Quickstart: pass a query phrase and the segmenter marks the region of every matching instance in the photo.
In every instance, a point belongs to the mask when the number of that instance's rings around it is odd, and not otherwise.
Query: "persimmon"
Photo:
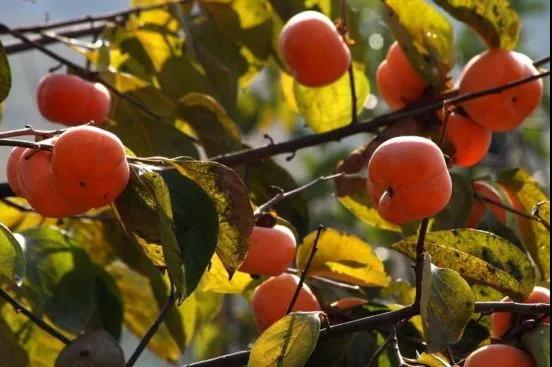
[[[48,151],[28,148],[23,151],[20,157],[18,165],[18,173],[20,186],[22,194],[36,212],[46,217],[58,218],[80,214],[91,208],[83,202],[72,200],[62,195],[55,186],[50,170],[50,165],[51,153]]]
[[[338,300],[334,302],[330,305],[332,308],[336,308],[340,310],[346,310],[360,306],[365,304],[369,302],[365,299],[357,297],[346,297],[348,298],[343,298]]]
[[[491,336],[496,339],[500,339],[510,330],[513,325],[513,317],[511,313],[505,312],[496,312],[491,315]],[[550,290],[544,287],[536,286],[533,290],[524,303],[550,303]],[[501,302],[512,302],[510,298],[506,297]],[[550,315],[542,321],[548,323],[550,322]]]
[[[480,125],[470,118],[458,113],[452,113],[449,117],[447,124],[445,135],[446,139],[449,143],[453,151],[449,155],[453,164],[463,167],[470,167],[480,162],[486,155],[492,142],[492,132],[488,129]],[[441,118],[443,114],[439,114]]]
[[[22,196],[22,192],[18,174],[19,162],[21,156],[26,149],[22,147],[15,147],[10,151],[7,163],[7,175],[8,183],[12,191],[18,196]]]
[[[107,205],[114,201],[127,185],[129,178],[129,167],[126,160],[125,149],[121,141],[116,135],[96,127],[88,126],[77,126],[69,129],[60,135],[52,151],[51,169],[54,182],[60,193],[73,200],[82,201],[95,208]]]
[[[422,95],[428,84],[415,70],[410,63],[405,54],[396,41],[390,48],[385,59],[379,66],[376,73],[376,82],[378,89],[380,95],[390,108],[394,109],[398,109],[419,99]]]
[[[525,352],[519,349],[509,345],[499,344],[495,344],[482,347],[471,353],[466,360],[464,367],[491,367],[495,366],[506,367],[534,367],[535,363],[531,356]]]
[[[421,95],[428,84],[418,73],[407,58],[406,54],[401,47],[398,42],[394,42],[390,47],[387,54],[386,59],[390,69],[402,83],[406,87],[417,94]]]
[[[96,124],[100,124],[106,120],[111,107],[111,98],[109,92],[105,86],[99,83],[90,82],[74,75],[50,73],[46,75],[39,81],[36,93],[38,106],[41,113],[48,120],[71,126],[87,123],[92,121]]]
[[[387,61],[383,61],[379,66],[376,72],[376,82],[379,94],[391,109],[398,109],[403,107],[407,104],[416,100],[420,97],[420,94],[414,92],[410,89],[405,87],[396,74],[394,74]]]
[[[493,131],[509,131],[520,125],[539,105],[543,94],[543,81],[535,80],[516,87],[502,91],[501,93],[489,95],[462,103],[462,105],[472,119],[481,125]],[[470,60],[464,69],[460,78],[459,86],[460,94],[469,93],[495,87],[539,73],[533,65],[531,59],[525,55],[517,52],[498,49],[491,49]]]
[[[278,276],[269,278],[255,289],[252,296],[251,304],[256,322],[260,330],[263,331],[275,322],[284,317],[300,280],[296,275],[284,273]],[[308,286],[304,283],[292,310],[305,312],[310,311],[320,311],[321,309],[319,302]]]
[[[451,178],[443,155],[439,147],[435,143],[428,139],[416,136],[403,136],[390,139],[379,146],[374,152],[368,163],[368,172],[367,189],[373,203],[383,218],[391,222],[399,224],[432,216],[444,208],[450,200],[452,189]]]
[[[295,256],[296,244],[295,236],[287,227],[280,225],[276,225],[272,228],[255,226],[252,231],[249,241],[248,253],[244,262],[239,270],[247,273],[259,275],[272,276],[282,274],[286,269]]]
[[[469,218],[467,222],[467,228],[474,228],[478,225],[485,214],[486,210],[489,209],[494,216],[502,223],[505,223],[506,219],[506,213],[504,209],[492,204],[488,203],[476,196],[473,201],[472,207]],[[503,202],[497,190],[490,185],[483,181],[475,181],[472,185],[474,191],[480,198],[486,198],[499,203]]]
[[[351,53],[346,43],[331,20],[323,14],[315,11],[304,11],[292,17],[284,26],[279,36],[279,50],[284,61],[291,73],[298,82],[309,87],[321,87],[332,83],[338,80],[346,73],[351,62]]]

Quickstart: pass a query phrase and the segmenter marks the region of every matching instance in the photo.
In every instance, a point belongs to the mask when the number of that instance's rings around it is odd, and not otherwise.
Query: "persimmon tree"
[[[543,102],[549,56],[535,61],[516,51],[521,25],[519,16],[506,0],[472,1],[436,0],[329,1],[251,0],[132,0],[130,10],[14,29],[0,23],[4,45],[0,47],[0,103],[11,91],[10,54],[32,50],[49,56],[57,67],[39,81],[35,98],[27,102],[60,129],[41,130],[28,126],[0,132],[0,145],[13,147],[7,158],[7,181],[0,186],[0,367],[134,366],[147,348],[167,363],[200,367],[229,366],[449,366],[484,367],[497,366],[550,366],[550,203],[544,188],[524,166],[497,170],[485,160],[495,133],[514,134]],[[358,135],[366,139],[364,145],[336,157],[306,184],[298,185],[286,166],[273,158],[284,154],[292,161],[297,151]],[[348,222],[312,223],[306,193],[330,182],[334,190],[324,200],[337,202],[350,213]],[[252,148],[243,138],[268,116],[289,126],[306,123],[301,135],[280,142],[265,134],[268,144]],[[456,65],[452,17],[465,24],[488,48],[468,62]],[[371,9],[388,29],[375,66],[362,29],[361,11]],[[367,109],[371,81],[390,110],[375,115]],[[123,329],[139,338],[138,346],[125,356],[120,346]],[[83,63],[70,61],[47,46],[58,42],[82,57]],[[386,248],[399,262],[384,261],[376,250]],[[455,65],[463,71],[456,81],[452,75]]]

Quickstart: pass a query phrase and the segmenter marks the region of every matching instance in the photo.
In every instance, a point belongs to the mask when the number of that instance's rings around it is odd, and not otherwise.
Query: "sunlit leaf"
[[[8,95],[11,88],[11,71],[7,56],[1,42],[0,43],[0,102],[4,101]]]
[[[377,256],[369,245],[356,236],[343,233],[333,229],[329,228],[322,233],[319,240],[316,254],[309,269],[309,274],[318,275],[359,285],[368,286],[378,286],[383,287],[388,285],[390,280],[384,269],[383,263]],[[316,237],[317,233],[313,232],[304,238],[303,242],[298,248],[296,261],[299,268],[304,269]]]
[[[221,293],[243,293],[253,280],[250,275],[242,272],[236,272],[230,280],[229,275],[218,256],[216,254],[211,261],[210,266],[204,274],[199,286],[200,290]]]
[[[449,367],[451,366],[445,357],[439,354],[433,354],[423,353],[415,360],[422,365],[429,367]]]
[[[536,179],[526,171],[522,169],[514,169],[501,174],[499,178],[499,182],[508,194],[510,200],[515,208],[526,213],[531,213],[536,204],[548,201],[550,200],[541,189]],[[550,279],[550,232],[542,223],[517,216],[521,238],[524,246],[529,252],[538,265],[544,279],[546,280]],[[550,213],[545,210],[540,214],[544,215],[543,219],[550,224]]]
[[[340,197],[338,198],[340,203],[353,213],[354,215],[365,223],[374,227],[387,230],[396,231],[400,231],[400,227],[397,226],[383,219],[378,212],[373,206],[367,194],[359,191],[346,196]]]
[[[218,214],[219,230],[216,251],[224,266],[231,277],[243,262],[247,253],[249,236],[254,225],[251,205],[249,201],[247,189],[238,174],[226,166],[213,162],[185,160],[173,162],[175,168],[182,174],[190,178],[208,194],[214,202]]]
[[[338,81],[330,85],[318,88],[311,88],[303,86],[296,82],[294,84],[294,93],[296,102],[299,110],[308,125],[316,132],[324,132],[348,125],[352,121],[351,94],[351,89],[348,74],[344,74]],[[355,64],[355,85],[357,100],[357,107],[360,112],[370,91],[370,85],[364,73],[364,68]]]
[[[428,352],[433,353],[441,351],[450,345],[458,342],[462,336],[465,328],[474,311],[474,298],[469,285],[458,273],[453,270],[434,266],[431,262],[431,256],[425,255],[420,310],[427,348]]]
[[[467,24],[476,30],[486,42],[489,48],[499,48],[511,50],[515,48],[520,34],[521,22],[518,15],[507,0],[488,0],[484,1],[472,0],[435,0],[435,2],[441,6],[457,19]]]
[[[31,321],[27,317],[16,311],[6,303],[0,306],[0,334],[2,342],[0,345],[0,367],[7,367],[31,366],[35,367],[52,367],[56,357],[64,345],[59,341],[38,327]],[[4,348],[10,348],[5,354]],[[20,362],[23,364],[16,364],[12,362]],[[3,363],[7,360],[8,363]]]
[[[17,284],[21,284],[25,273],[25,267],[26,263],[24,254],[20,244],[11,232],[10,230],[0,223],[0,277],[3,277]]]
[[[385,0],[384,2],[389,26],[414,68],[433,86],[440,89],[446,86],[448,79],[448,74],[454,64],[453,27],[446,18],[424,0],[413,0],[406,2],[399,0]]]
[[[522,337],[522,344],[531,355],[536,362],[536,367],[550,367],[550,325],[543,323],[533,329],[526,332]]]
[[[432,260],[436,266],[446,267],[456,271],[465,278],[473,282],[488,285],[508,295],[517,300],[525,300],[535,285],[535,273],[533,265],[522,250],[505,240],[493,234],[483,231],[468,229],[431,232],[427,234],[425,243],[427,252],[431,255]],[[393,248],[413,259],[415,259],[417,236],[412,236],[394,244]]]
[[[276,367],[280,366],[293,367],[303,367],[314,349],[317,342],[320,329],[320,319],[318,313],[301,313],[293,313],[281,319],[264,331],[262,335],[256,340],[252,347],[248,365],[248,367]]]

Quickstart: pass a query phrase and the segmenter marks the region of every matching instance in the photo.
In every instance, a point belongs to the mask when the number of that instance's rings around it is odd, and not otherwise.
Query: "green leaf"
[[[0,317],[0,340],[3,340],[0,344],[0,367],[26,366],[29,365],[27,353],[23,347],[19,345],[17,335],[13,332],[8,324]]]
[[[463,277],[473,282],[488,285],[504,293],[517,300],[525,300],[532,290],[535,284],[535,272],[532,264],[523,251],[514,245],[495,235],[487,232],[469,229],[430,232],[426,235],[426,249],[436,266],[447,267],[458,272]],[[417,236],[417,234],[396,243],[391,247],[414,260]]]
[[[443,89],[448,81],[448,74],[454,64],[453,29],[448,20],[433,7],[424,0],[411,0],[407,2],[400,0],[384,0],[385,9],[389,26],[414,68],[435,88]]]
[[[469,285],[458,273],[453,270],[434,266],[429,255],[425,255],[420,307],[423,328],[428,352],[433,353],[438,352],[459,341],[474,311],[474,297]]]
[[[186,298],[196,288],[203,273],[207,267],[216,247],[218,234],[218,219],[216,209],[213,202],[203,189],[187,177],[174,170],[166,170],[159,173],[149,172],[142,176],[154,193],[160,226],[160,236],[166,265],[177,290],[178,299]]]
[[[91,262],[87,254],[80,248],[63,232],[53,227],[44,228],[26,231],[22,233],[25,237],[27,246],[25,250],[28,266],[24,285],[24,289],[30,291],[32,304],[39,309],[44,310],[47,316],[57,325],[68,331],[77,334],[91,326],[98,326],[107,328],[115,336],[119,336],[122,319],[122,308],[119,292],[112,279],[104,270]],[[105,315],[104,304],[110,304],[109,315]]]
[[[91,366],[116,367],[124,367],[125,361],[123,351],[117,342],[110,334],[103,330],[99,329],[92,329],[87,331],[74,340],[63,349],[58,356],[55,363],[55,367],[69,367],[90,365]]]
[[[544,323],[531,330],[526,332],[522,337],[521,341],[523,345],[537,363],[536,367],[550,367],[550,363],[551,359],[550,354],[550,325]]]
[[[294,83],[294,92],[295,98],[299,111],[304,118],[308,126],[312,128],[314,132],[324,132],[345,126],[352,121],[351,108],[351,90],[348,74],[345,74],[337,81],[330,85],[319,88],[310,88],[302,85],[297,82]],[[354,65],[355,86],[357,99],[357,107],[360,112],[370,91],[370,85],[364,73],[364,69],[362,66]]]
[[[207,95],[198,93],[190,93],[183,97],[179,102],[179,114],[195,131],[200,141],[208,156],[214,156],[242,149],[242,146],[239,128],[215,99]]]
[[[435,2],[441,6],[455,18],[467,24],[477,31],[486,42],[489,48],[500,48],[510,50],[515,48],[519,38],[521,23],[519,16],[511,6],[509,1],[505,0],[488,0],[484,1],[472,0],[435,0]]]
[[[309,313],[295,312],[281,319],[264,331],[252,346],[248,367],[303,367],[316,346],[320,330],[320,321],[319,312]]]
[[[176,111],[176,105],[159,90],[147,83],[129,74],[102,72],[101,77],[112,85],[124,95],[151,111],[153,115],[144,111],[131,102],[114,94],[109,119],[104,127],[119,136],[126,146],[139,156],[164,156],[171,157],[180,156],[197,157],[198,153],[194,143],[187,134],[187,129],[179,124],[175,117]]]
[[[499,178],[499,182],[507,193],[514,207],[519,210],[526,213],[531,213],[537,204],[549,201],[546,195],[541,189],[536,179],[526,171],[522,169],[515,169],[501,173]],[[550,232],[542,223],[517,216],[519,230],[524,247],[528,250],[534,261],[538,264],[543,280],[550,280]],[[545,221],[550,224],[550,211],[546,212],[546,207],[542,214]]]
[[[254,224],[253,213],[249,199],[247,189],[238,174],[230,168],[215,162],[203,161],[181,160],[171,162],[179,172],[192,180],[197,184],[211,197],[217,210],[219,227],[216,251],[229,274],[230,279],[243,262],[248,251],[248,240]]]
[[[470,215],[473,201],[473,190],[471,182],[468,179],[461,175],[453,172],[451,175],[452,183],[453,187],[451,199],[447,205],[434,219],[431,229],[434,230],[454,229],[464,227]]]
[[[0,43],[0,102],[4,101],[8,95],[11,88],[11,71],[7,56],[1,42]]]
[[[0,277],[3,277],[19,285],[22,283],[25,273],[26,261],[20,244],[18,241],[7,227],[0,223]]]
[[[322,276],[355,284],[365,286],[375,286],[384,287],[388,285],[390,281],[389,277],[386,273],[382,262],[377,256],[369,245],[356,236],[343,233],[329,227],[321,235],[318,242],[317,252],[314,258],[309,269],[309,274]],[[313,245],[317,234],[313,232],[305,237],[302,244],[297,249],[296,261],[299,269],[304,269],[308,260]]]

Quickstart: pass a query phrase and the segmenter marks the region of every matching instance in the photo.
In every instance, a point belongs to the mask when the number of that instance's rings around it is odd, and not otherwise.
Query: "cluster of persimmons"
[[[7,174],[9,185],[14,193],[25,198],[34,210],[44,216],[57,218],[81,214],[93,208],[100,208],[110,204],[126,187],[129,177],[129,169],[123,144],[117,136],[107,131],[94,126],[82,125],[92,121],[99,124],[106,120],[110,107],[110,95],[106,88],[98,83],[92,83],[73,75],[49,74],[40,80],[37,89],[37,100],[39,109],[43,116],[49,120],[71,126],[60,134],[41,141],[43,146],[52,145],[51,150],[19,147],[13,148],[9,155],[7,166]]]
[[[87,81],[73,75],[49,74],[41,80],[37,89],[38,107],[44,118],[71,126],[60,134],[42,141],[51,146],[51,150],[16,147],[10,153],[7,170],[10,187],[18,195],[24,197],[37,212],[45,216],[60,217],[75,215],[110,204],[124,190],[129,178],[129,169],[123,144],[115,135],[97,127],[82,124],[92,121],[98,124],[107,119],[111,104],[109,92],[103,85]],[[417,136],[403,136],[390,139],[376,149],[368,164],[367,192],[383,219],[399,224],[434,216],[447,205],[451,196],[452,184],[446,160],[441,148],[430,139]],[[484,158],[490,144],[492,131],[506,131],[516,128],[539,104],[542,94],[542,82],[537,80],[496,94],[462,103],[459,109],[449,116],[445,137],[453,148],[452,163],[464,167],[472,166]],[[307,11],[290,18],[281,32],[279,42],[280,53],[290,72],[299,83],[312,88],[329,85],[343,76],[351,66],[352,58],[347,42],[332,21],[319,12]],[[280,225],[269,227],[256,225],[250,237],[248,254],[239,271],[268,278],[255,289],[251,302],[258,328],[264,330],[285,315],[300,282],[299,276],[286,272],[296,253],[296,237],[287,227]],[[459,93],[468,93],[494,87],[537,73],[530,59],[516,52],[492,48],[471,60],[464,69],[459,82]],[[430,87],[412,66],[407,55],[398,43],[393,43],[377,72],[376,79],[380,95],[391,108],[401,108],[420,100]],[[487,367],[491,365],[529,367],[535,364],[526,353],[506,344],[496,344],[482,348],[469,355],[465,367]],[[473,184],[477,196],[468,225],[476,226],[486,211],[486,201],[504,201],[495,188],[482,180]],[[307,285],[303,284],[292,307],[292,311],[320,311],[321,307],[316,297]],[[513,316],[507,313],[494,313],[492,317],[492,337],[498,341],[512,328]],[[550,296],[547,289],[537,287],[526,302],[549,302]],[[331,305],[343,309],[361,305],[365,299],[343,299]],[[491,211],[501,221],[505,220],[505,210],[492,206]]]
[[[387,140],[376,149],[368,164],[367,192],[382,217],[391,222],[399,224],[434,216],[448,204],[452,191],[452,182],[443,150],[429,138],[415,136],[403,136]],[[462,167],[472,166],[483,159],[491,143],[492,131],[507,131],[515,128],[536,109],[542,96],[542,82],[537,80],[497,94],[464,102],[459,109],[448,116],[445,138],[453,149],[451,162]],[[290,18],[281,32],[279,42],[280,53],[289,71],[298,82],[309,87],[323,87],[336,81],[346,73],[352,62],[347,42],[332,21],[319,12],[307,11]],[[263,330],[284,316],[300,280],[296,275],[286,273],[287,268],[294,258],[296,243],[292,232],[281,224],[271,228],[255,226],[250,238],[248,255],[240,270],[252,274],[270,277],[255,289],[251,302],[258,327]],[[516,52],[492,48],[471,60],[463,71],[459,84],[459,93],[469,93],[499,86],[538,73],[530,59]],[[401,108],[417,101],[424,96],[429,86],[413,67],[398,43],[394,43],[390,48],[386,58],[378,68],[376,79],[380,95],[391,108]],[[527,353],[507,344],[494,344],[474,351],[465,362],[466,367],[487,367],[494,364],[509,367],[532,367],[535,363]],[[476,226],[487,210],[487,201],[499,203],[504,201],[495,188],[485,181],[476,181],[473,186],[476,197],[468,225]],[[307,285],[302,285],[292,311],[319,311],[321,306]],[[508,313],[494,313],[492,317],[491,335],[498,342],[513,326],[513,316]],[[548,289],[537,287],[525,302],[549,302],[550,298]],[[343,309],[362,305],[366,301],[361,299],[343,299],[331,305]],[[505,221],[505,210],[493,205],[490,210],[499,220]],[[514,197],[506,195],[510,203],[515,207]]]

